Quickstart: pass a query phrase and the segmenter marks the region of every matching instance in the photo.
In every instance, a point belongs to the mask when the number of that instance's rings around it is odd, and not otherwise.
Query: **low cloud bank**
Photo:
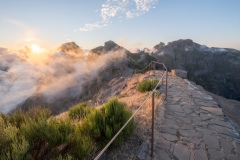
[[[125,52],[123,51],[109,52],[101,56],[93,58],[85,56],[86,57],[76,57],[60,51],[53,53],[41,53],[45,55],[32,55],[33,53],[27,51],[20,53],[12,53],[6,49],[0,48],[0,112],[8,113],[32,96],[37,95],[41,95],[45,97],[48,102],[52,103],[57,99],[63,97],[78,97],[83,91],[82,89],[84,84],[88,83],[96,78],[101,70],[109,64],[116,65],[118,61],[122,61],[125,57]],[[43,58],[37,58],[38,56]]]

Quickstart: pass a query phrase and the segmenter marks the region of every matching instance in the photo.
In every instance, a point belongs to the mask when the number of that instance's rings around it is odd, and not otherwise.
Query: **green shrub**
[[[71,108],[70,109],[68,114],[70,118],[70,119],[74,120],[72,119],[78,119],[78,120],[83,118],[85,117],[95,109],[96,108],[87,106],[87,103],[81,103]]]
[[[152,91],[156,86],[159,81],[160,80],[154,79],[152,80],[145,80],[139,83],[138,82],[137,89],[139,92],[143,92]]]
[[[74,160],[73,157],[67,154],[68,155],[63,156],[61,155],[54,159],[57,160]]]
[[[81,126],[80,126],[76,129],[70,144],[69,154],[76,159],[80,159],[78,160],[85,159],[85,158],[90,152],[93,148],[93,144],[94,144],[92,139],[89,134],[84,134],[81,129]]]
[[[48,119],[50,117],[51,113],[51,111],[49,109],[38,106],[30,109],[26,112],[24,112],[20,109],[14,112],[9,114],[10,115],[6,115],[2,113],[0,115],[4,121],[5,123],[9,123],[18,128],[20,128],[21,125],[25,123],[30,119],[32,119],[36,120],[40,118],[41,117],[45,119]]]
[[[29,144],[22,135],[19,134],[19,129],[9,123],[4,122],[4,120],[1,116],[0,118],[0,159],[6,159],[6,160],[10,159],[19,160],[23,159],[27,159],[27,152],[29,148]]]
[[[93,143],[89,135],[87,134],[82,134],[78,126],[68,119],[62,120],[58,120],[54,118],[49,118],[51,112],[47,109],[38,107],[36,108],[31,108],[28,112],[24,112],[20,110],[9,115],[0,114],[0,159],[6,160],[11,159],[17,160],[28,159],[33,159],[37,160],[46,159],[84,159],[89,153],[92,149]]]
[[[130,110],[122,103],[120,102],[116,99],[112,99],[105,105],[99,110],[96,110],[88,115],[86,119],[84,119],[84,120],[81,127],[82,131],[94,138],[96,142],[97,143],[101,146],[106,145],[117,132],[125,123],[131,116],[132,114]],[[133,132],[134,126],[133,120],[132,119],[122,132],[118,135],[117,139],[113,142],[113,145],[116,145],[120,143],[125,138],[131,134]]]
[[[129,118],[132,114],[125,106],[124,104],[117,101],[117,99],[113,99],[99,110],[87,106],[86,103],[80,104],[72,108],[69,117],[72,118],[64,120],[58,120],[50,117],[51,113],[48,109],[41,108],[39,107],[33,108],[26,112],[19,110],[8,115],[0,114],[0,159],[33,159],[37,160],[44,159],[85,159],[87,155],[91,152],[95,143],[99,143],[100,146],[105,145],[110,140]],[[117,144],[120,142],[126,137],[132,133],[133,129],[133,119],[113,143]],[[79,118],[84,118],[82,124],[77,125],[71,119]]]
[[[58,121],[58,120],[52,118],[48,121],[42,117],[37,120],[31,119],[27,123],[22,125],[21,127],[21,131],[30,145],[30,152],[33,159],[44,159],[53,158],[65,153],[66,149],[69,144],[71,140],[71,138],[74,132],[74,126],[71,122],[67,120],[63,121],[62,120]]]
[[[15,111],[17,112],[12,113],[8,116],[7,117],[8,122],[17,127],[18,128],[24,123],[26,122],[27,117],[25,113],[20,109],[20,110]]]
[[[29,118],[36,120],[40,118],[40,119],[44,118],[42,119],[48,119],[51,115],[51,110],[49,108],[45,108],[40,106],[35,106],[37,107],[33,107],[29,109],[26,113],[26,116]]]

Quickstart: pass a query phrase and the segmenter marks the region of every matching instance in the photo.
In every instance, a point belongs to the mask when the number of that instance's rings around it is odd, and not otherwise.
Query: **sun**
[[[38,53],[42,50],[41,49],[38,45],[34,44],[31,45],[31,49],[34,53]]]

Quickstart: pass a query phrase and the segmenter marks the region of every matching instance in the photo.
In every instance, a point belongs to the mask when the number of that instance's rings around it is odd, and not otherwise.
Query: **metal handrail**
[[[154,61],[151,61],[150,63],[141,70],[135,69],[134,72],[137,73],[135,72],[140,71],[141,72],[146,70],[147,68],[148,70],[148,66],[149,68]]]
[[[167,70],[166,66],[162,63],[157,62],[153,61],[147,66],[147,67],[152,64],[152,63],[157,64],[163,65],[163,68],[165,68],[166,72],[164,73],[163,74],[159,81],[158,82],[156,86],[151,92],[148,96],[136,111],[132,115],[128,120],[114,136],[108,143],[95,158],[94,160],[98,160],[107,149],[117,137],[128,124],[133,118],[140,110],[146,102],[152,95],[153,99],[153,103],[152,101],[153,104],[152,106],[154,109],[154,93],[160,83],[163,82],[163,78],[166,74],[166,87],[167,85],[167,79],[168,73],[167,75]],[[152,111],[152,143],[151,152],[151,156],[153,156],[153,139],[154,133],[153,135],[154,117],[154,111]],[[166,101],[167,93],[166,91],[165,99]],[[146,68],[145,66],[144,70]],[[154,69],[155,71],[155,68]],[[167,91],[167,88],[166,89]]]
[[[143,72],[147,69],[148,69],[149,66],[150,68],[153,62],[156,66],[156,64],[163,65],[163,69],[164,67],[166,71],[167,69],[167,68],[164,63],[157,62],[155,61],[151,61],[148,65],[141,70],[137,69],[134,70],[134,73],[138,72],[136,71]]]

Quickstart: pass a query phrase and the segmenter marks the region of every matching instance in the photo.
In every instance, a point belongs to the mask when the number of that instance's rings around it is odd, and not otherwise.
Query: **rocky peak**
[[[161,48],[165,46],[166,45],[162,42],[161,41],[158,45],[154,46],[155,51],[156,50],[160,50]]]
[[[195,43],[190,39],[181,39],[171,42],[169,42],[168,45],[170,45],[174,47],[189,46],[191,46]]]
[[[120,46],[113,41],[109,40],[110,41],[105,42],[104,47],[106,51],[109,51],[115,48],[120,48]]]
[[[143,50],[143,52],[150,54],[151,54],[152,50],[148,48],[145,47]]]
[[[100,55],[105,54],[110,51],[115,51],[119,49],[124,49],[124,48],[120,46],[113,41],[110,40],[106,42],[105,41],[104,46],[100,46],[93,49],[89,52],[89,55],[95,54],[96,55]]]
[[[157,57],[165,55],[167,55],[173,58],[175,58],[175,54],[173,49],[170,45],[166,45],[162,42],[161,41],[158,45],[154,46],[153,51],[152,50],[153,54],[152,55],[157,58]]]
[[[67,42],[69,43],[65,43],[61,45],[58,49],[60,51],[70,54],[80,55],[84,55],[84,51],[74,42]]]

